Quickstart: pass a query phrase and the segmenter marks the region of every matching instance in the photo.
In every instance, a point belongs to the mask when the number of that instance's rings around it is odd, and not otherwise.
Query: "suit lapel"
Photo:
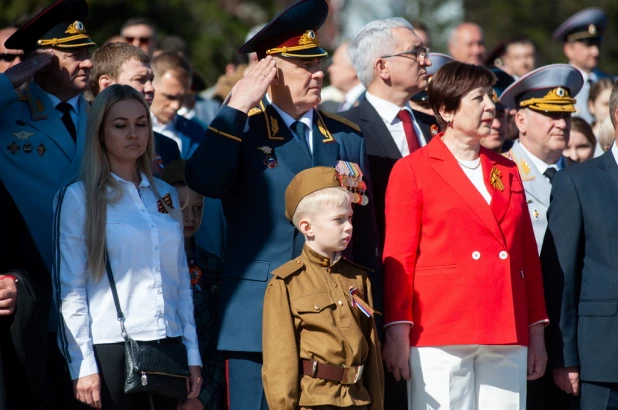
[[[86,134],[88,119],[88,114],[90,106],[84,98],[80,96],[78,104],[79,109],[78,116],[77,140],[76,141],[75,153],[73,157],[71,157],[71,164],[68,168],[63,178],[65,184],[72,182],[79,173],[81,166],[84,148],[87,136]],[[65,128],[63,123],[61,127]]]
[[[31,111],[31,119],[29,125],[46,135],[56,144],[57,144],[69,159],[74,159],[77,147],[61,120],[60,114],[55,108],[47,96],[41,92],[37,86],[29,86],[26,91]]]
[[[429,155],[432,159],[432,167],[451,189],[457,193],[469,207],[472,211],[487,227],[494,235],[499,242],[504,245],[504,238],[495,216],[490,207],[462,170],[456,159],[444,144],[440,138],[434,138],[428,146],[428,151]],[[487,160],[486,164],[481,165],[485,167],[489,166],[489,169],[483,169],[484,174],[488,173],[491,168],[491,163]],[[491,194],[493,188],[490,186],[488,189]]]
[[[609,191],[611,192],[614,198],[614,203],[618,203],[618,166],[615,159],[611,149],[602,155],[601,162],[598,167],[604,171],[599,176],[605,181],[610,181],[606,182],[610,187]]]
[[[279,142],[273,146],[278,162],[283,164],[295,174],[312,167],[312,162],[284,122],[273,107],[269,104],[263,106],[266,119],[266,127],[273,131],[273,124],[276,124],[276,132],[272,132],[272,136],[274,140]]]
[[[334,166],[339,157],[339,144],[333,137],[329,130],[327,129],[322,117],[318,110],[314,110],[313,121],[313,149],[312,162],[313,166]]]
[[[364,99],[359,106],[360,120],[365,124],[359,124],[363,130],[364,135],[367,141],[367,145],[372,145],[379,148],[380,156],[397,159],[402,158],[402,156],[383,120],[375,109],[368,100]],[[368,152],[368,154],[375,154],[372,152]]]
[[[500,223],[503,219],[510,205],[511,189],[511,182],[512,174],[498,165],[495,161],[490,160],[488,156],[483,153],[483,149],[481,149],[481,162],[483,169],[483,175],[485,184],[491,196],[490,208],[494,215],[497,222]],[[491,172],[494,167],[501,172],[501,177],[500,179],[504,187],[502,191],[494,187],[491,183]]]
[[[526,194],[531,196],[546,207],[549,207],[549,200],[551,189],[551,185],[547,180],[533,164],[529,157],[521,147],[520,142],[516,141],[510,151],[512,160],[517,164],[522,180]]]

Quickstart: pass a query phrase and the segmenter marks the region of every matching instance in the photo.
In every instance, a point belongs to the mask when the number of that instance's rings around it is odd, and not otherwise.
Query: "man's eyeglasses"
[[[146,45],[150,43],[151,39],[151,37],[137,37],[125,36],[124,38],[128,43],[132,43],[137,39],[141,45]]]
[[[379,57],[382,58],[387,58],[401,56],[405,56],[409,55],[414,57],[418,62],[423,62],[429,56],[429,52],[430,52],[429,48],[421,48],[419,49],[411,50],[398,53],[390,55],[386,55]]]
[[[0,54],[0,62],[9,63],[11,63],[17,58],[22,56],[18,54],[11,54],[4,53]]]

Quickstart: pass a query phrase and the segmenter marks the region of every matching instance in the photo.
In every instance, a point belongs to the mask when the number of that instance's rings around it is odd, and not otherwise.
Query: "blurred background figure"
[[[319,108],[326,111],[337,112],[346,111],[351,108],[357,106],[364,97],[365,92],[365,88],[360,81],[357,75],[349,55],[348,50],[350,42],[346,41],[339,46],[332,55],[332,61],[327,70],[329,75],[331,85],[341,92],[343,96],[342,101],[325,100],[324,94]]]
[[[479,65],[483,64],[485,57],[485,42],[483,30],[478,24],[470,22],[464,22],[456,26],[451,33],[448,42],[448,47],[450,55],[456,60],[471,64]]]
[[[0,73],[2,73],[11,67],[21,62],[23,54],[23,50],[11,50],[7,49],[4,45],[5,41],[18,29],[15,27],[8,27],[0,29]]]
[[[423,43],[425,47],[429,48],[432,46],[431,42],[430,35],[427,24],[421,21],[414,21],[412,23],[414,27],[414,33],[420,38]]]
[[[499,153],[507,152],[513,146],[513,140],[507,138],[511,124],[510,120],[510,109],[500,102],[499,98],[503,91],[515,81],[514,78],[499,68],[495,67],[490,68],[497,80],[493,87],[494,92],[493,99],[495,106],[495,113],[489,135],[484,137],[480,140],[480,144],[486,148]]]
[[[611,91],[615,83],[614,79],[608,78],[603,78],[591,86],[588,102],[588,109],[590,113],[594,118],[592,125],[593,132],[597,137],[599,132],[601,125],[605,119],[609,116],[609,103]]]
[[[529,38],[521,36],[523,37],[516,37],[508,41],[507,41],[504,54],[502,58],[503,63],[502,70],[513,77],[516,80],[533,70],[535,68],[536,54],[536,46]]]
[[[141,17],[135,17],[124,22],[121,28],[121,36],[129,43],[140,48],[151,58],[153,57],[153,53],[156,45],[156,35],[157,33],[155,24],[147,18]]]
[[[600,54],[600,48],[608,19],[604,11],[600,8],[592,7],[580,11],[569,18],[554,31],[552,39],[563,42],[563,51],[569,63],[578,69],[584,78],[584,85],[580,93],[575,96],[577,101],[576,106],[577,112],[573,115],[585,119],[590,125],[593,121],[593,117],[588,108],[589,93],[593,84],[608,76],[597,68]]]
[[[126,39],[120,35],[114,35],[110,37],[104,42],[104,44],[115,43],[127,43]]]
[[[602,123],[600,127],[599,132],[597,137],[598,143],[603,151],[603,152],[607,152],[611,148],[614,143],[615,139],[615,129],[612,122],[610,117],[608,116]]]
[[[573,117],[571,123],[571,130],[568,144],[566,149],[564,150],[563,155],[578,163],[586,161],[594,157],[595,148],[597,144],[597,140],[589,124],[584,120],[578,117]]]

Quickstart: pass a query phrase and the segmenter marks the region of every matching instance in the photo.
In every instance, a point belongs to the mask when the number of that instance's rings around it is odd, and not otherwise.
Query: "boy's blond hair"
[[[327,206],[346,206],[352,203],[352,196],[344,187],[331,187],[316,191],[306,196],[298,203],[292,221],[296,228],[300,229],[299,225],[300,221],[304,218],[313,216],[317,214]]]

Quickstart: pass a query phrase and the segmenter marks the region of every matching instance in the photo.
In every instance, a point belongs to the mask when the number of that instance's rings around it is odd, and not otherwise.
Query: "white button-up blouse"
[[[106,245],[121,307],[126,318],[125,325],[129,336],[138,341],[148,341],[181,336],[187,349],[189,366],[202,366],[196,333],[190,280],[184,247],[182,219],[160,211],[154,191],[143,173],[139,187],[112,174],[119,184],[122,195],[119,201],[107,206]],[[123,341],[109,282],[106,274],[97,282],[87,270],[87,256],[85,226],[86,208],[84,187],[81,181],[68,187],[60,210],[56,210],[57,236],[60,260],[55,262],[54,283],[57,301],[62,319],[58,335],[60,347],[68,362],[72,379],[99,373],[92,345]],[[177,192],[165,182],[155,179],[156,188],[161,197],[170,194],[173,208],[181,215]]]

